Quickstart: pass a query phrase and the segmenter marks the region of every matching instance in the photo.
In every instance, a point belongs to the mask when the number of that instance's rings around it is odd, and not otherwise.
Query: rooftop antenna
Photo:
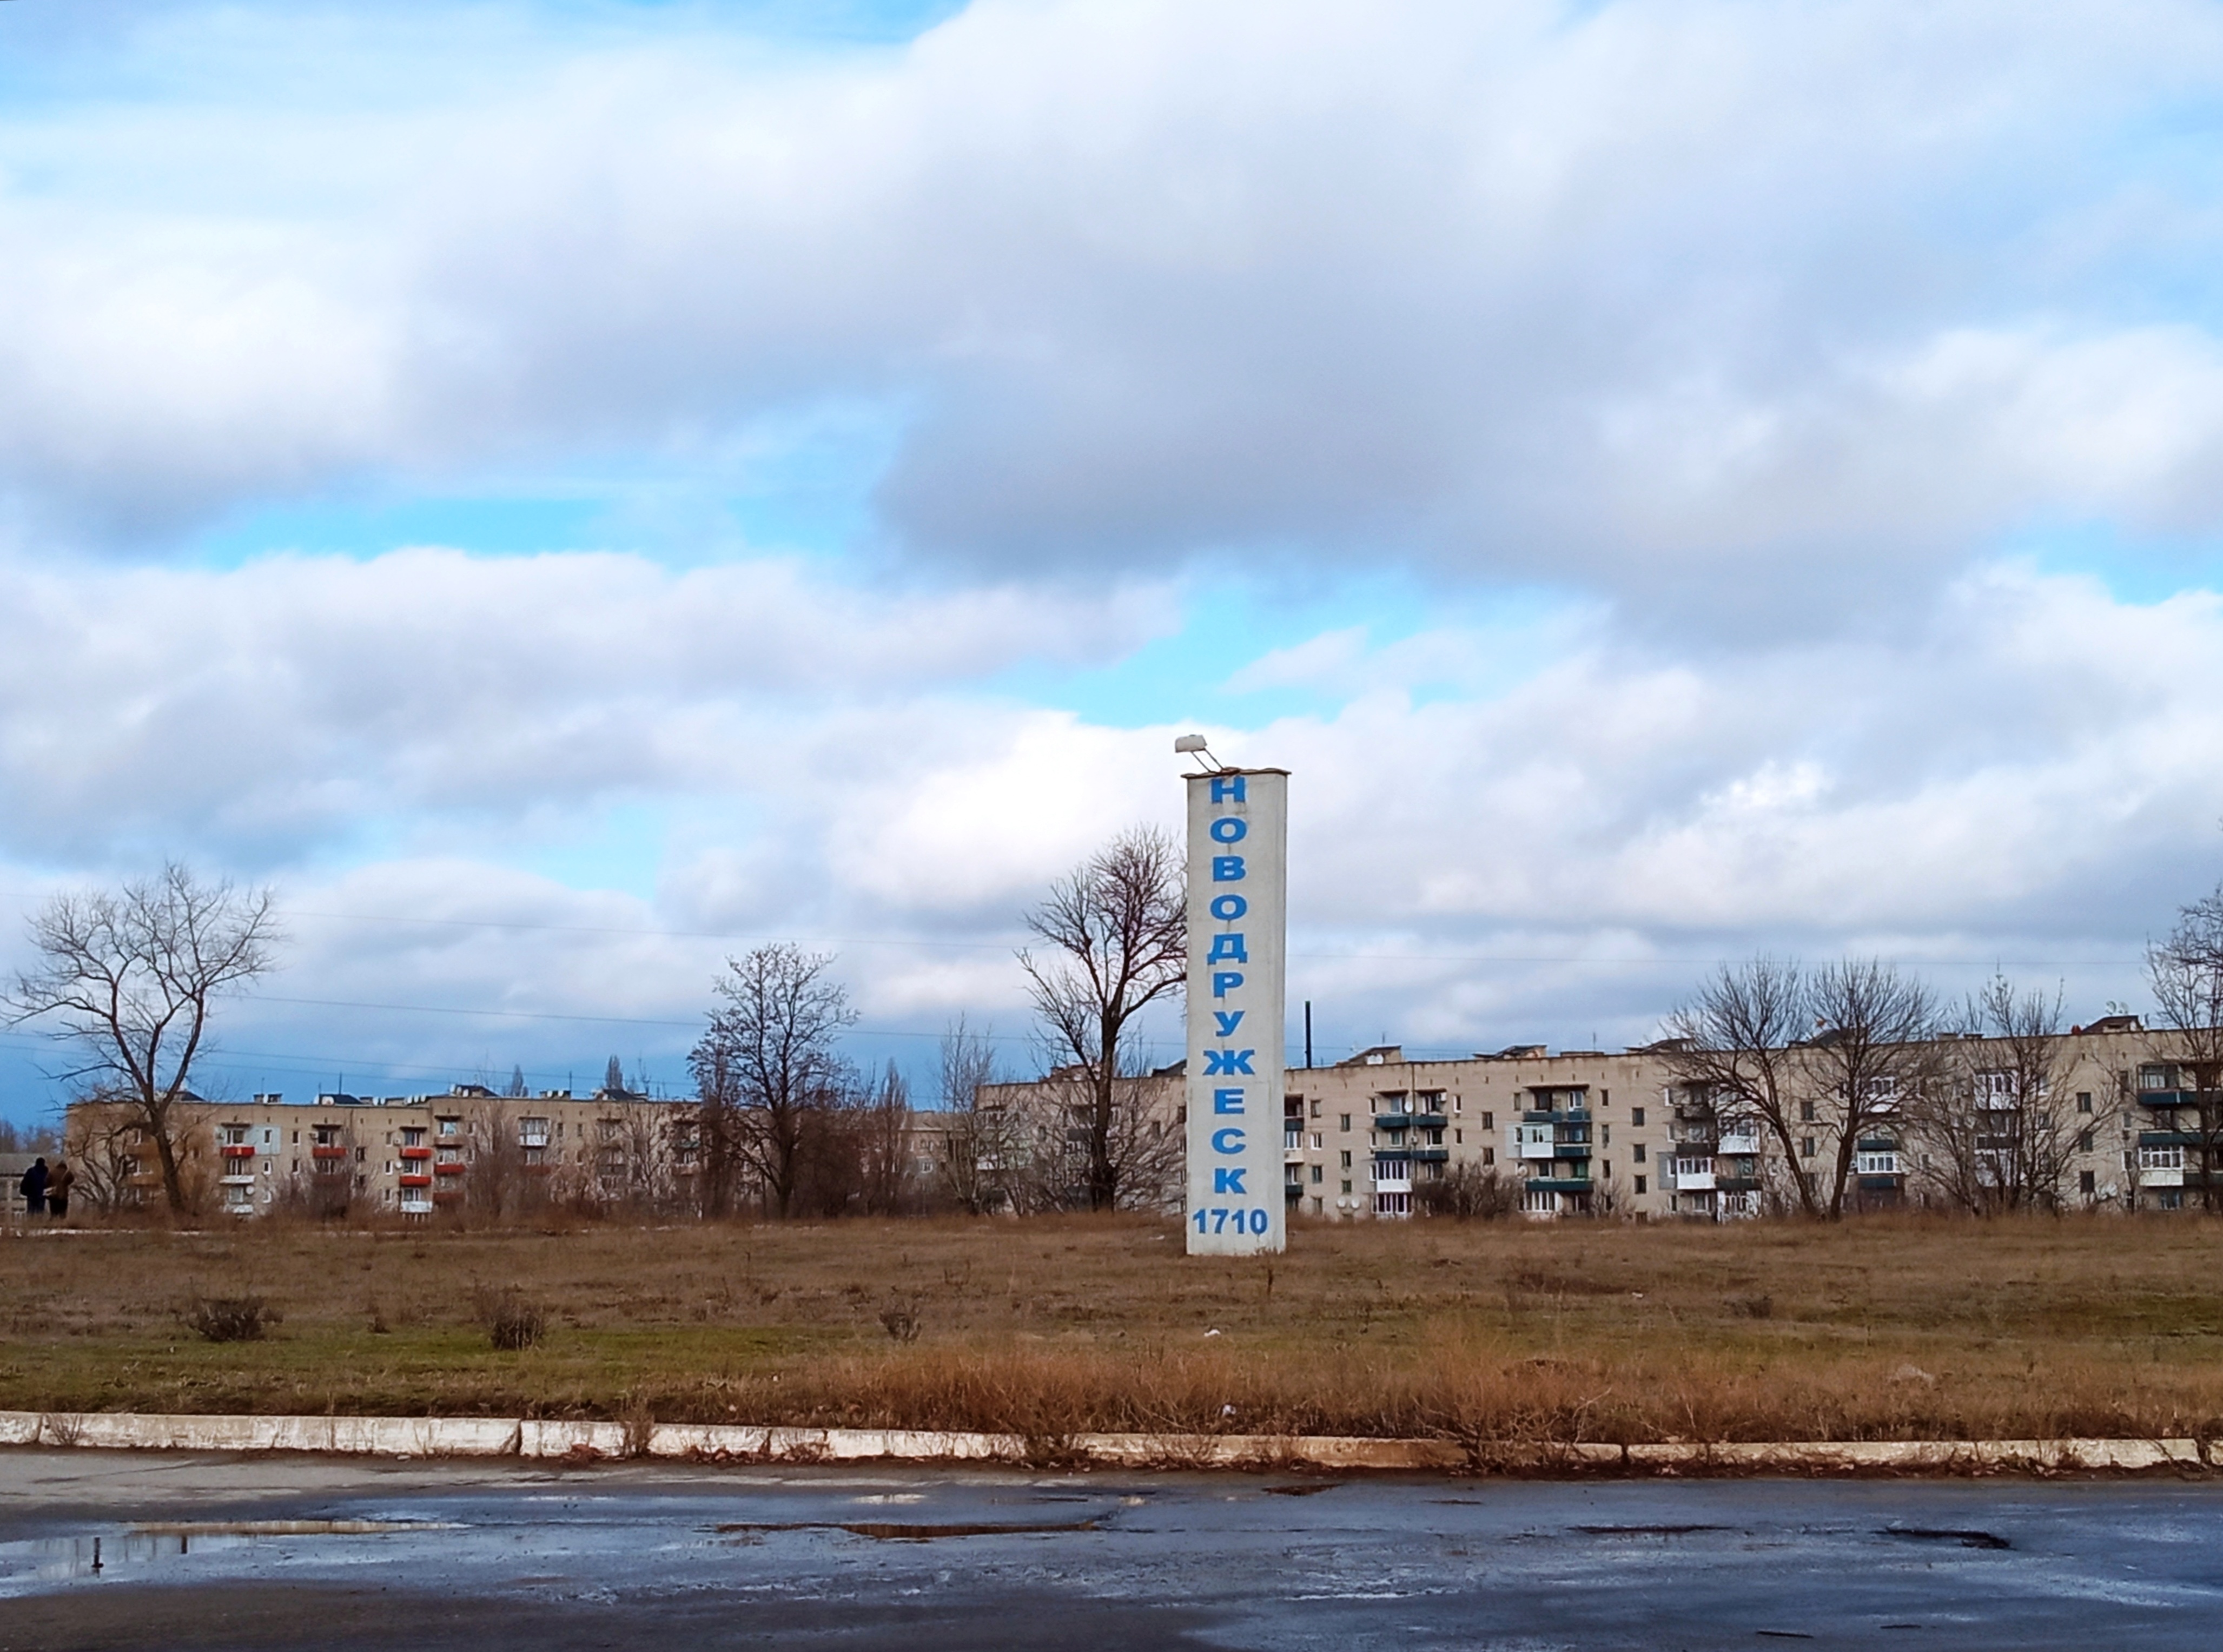
[[[1216,772],[1225,772],[1231,766],[1222,763],[1209,752],[1205,736],[1194,733],[1176,737],[1173,748],[1177,754],[1200,754],[1208,768]]]

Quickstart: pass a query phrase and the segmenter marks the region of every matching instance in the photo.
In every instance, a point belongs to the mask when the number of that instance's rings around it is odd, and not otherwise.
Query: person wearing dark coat
[[[75,1180],[75,1173],[59,1154],[48,1176],[45,1192],[49,1219],[58,1222],[66,1219],[70,1194]]]
[[[28,1215],[37,1216],[45,1213],[49,1172],[43,1157],[39,1157],[24,1173],[19,1183],[19,1191],[25,1201]]]

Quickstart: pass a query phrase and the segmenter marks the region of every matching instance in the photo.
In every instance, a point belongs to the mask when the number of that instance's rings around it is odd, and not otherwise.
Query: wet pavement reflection
[[[606,1466],[590,1469],[28,1452],[0,1453],[0,1647],[368,1647],[806,1646],[876,1647],[1710,1648],[1798,1642],[1817,1647],[2211,1648],[2223,1643],[2223,1487],[2184,1482],[1485,1482]]]

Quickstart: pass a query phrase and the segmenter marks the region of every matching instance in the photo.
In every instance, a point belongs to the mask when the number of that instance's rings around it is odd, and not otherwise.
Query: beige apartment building
[[[1829,1182],[1840,1142],[1826,1104],[1793,1110],[1788,1144],[1759,1120],[1685,1081],[1666,1045],[1609,1052],[1525,1046],[1460,1059],[1409,1060],[1397,1045],[1372,1048],[1333,1066],[1286,1069],[1283,1195],[1291,1215],[1338,1221],[1408,1218],[1430,1183],[1467,1166],[1514,1182],[1521,1211],[1538,1219],[1592,1214],[1729,1220],[1792,1207],[1792,1159]],[[2208,1175],[2222,1176],[2223,1140],[2201,1137],[2196,1095],[2169,1037],[2118,1015],[2065,1036],[2053,1050],[2043,1095],[2024,1096],[2003,1040],[1941,1040],[1935,1068],[1960,1111],[1953,1144],[1936,1138],[1936,1111],[1892,1094],[1870,1097],[1852,1156],[1846,1203],[1855,1210],[1948,1202],[1955,1168],[1966,1184],[2013,1175],[2008,1162],[2031,1134],[2021,1115],[2042,1108],[2056,1152],[2044,1170],[2052,1200],[2071,1207],[2170,1208],[2197,1201]],[[1130,1081],[1134,1107],[1172,1130],[1182,1125],[1183,1079],[1175,1067]],[[1018,1107],[1032,1086],[1003,1085],[983,1096],[993,1107]]]
[[[1291,1216],[1323,1220],[1403,1220],[1426,1204],[1430,1183],[1457,1175],[1494,1176],[1526,1214],[1735,1220],[1794,1208],[1792,1164],[1830,1182],[1840,1144],[1829,1099],[1798,1104],[1783,1133],[1686,1080],[1671,1047],[1558,1052],[1531,1044],[1458,1059],[1408,1060],[1399,1046],[1378,1046],[1332,1066],[1287,1069],[1282,1192]],[[184,1103],[181,1158],[195,1204],[248,1217],[292,1206],[328,1214],[350,1208],[421,1219],[469,1202],[497,1215],[545,1198],[689,1209],[700,1157],[693,1102],[557,1092],[512,1099],[462,1084],[440,1095]],[[1969,1191],[2029,1177],[2033,1114],[2049,1146],[2036,1185],[2047,1205],[2152,1210],[2196,1205],[2223,1182],[2223,1112],[2211,1079],[2203,1097],[2169,1035],[2114,1015],[2058,1040],[2035,1088],[2003,1040],[1946,1039],[1933,1046],[1926,1096],[1869,1095],[1850,1159],[1846,1201],[1852,1209],[1965,1203]],[[1079,1151],[1071,1078],[984,1087],[974,1114],[916,1113],[903,1149],[916,1207],[1033,1211],[1069,1205]],[[1178,1066],[1120,1082],[1116,1130],[1132,1207],[1178,1209],[1184,1081]],[[118,1107],[83,1103],[71,1109],[67,1139],[86,1205],[160,1196],[153,1150]]]
[[[327,1214],[350,1209],[424,1218],[470,1199],[496,1211],[520,1207],[536,1198],[649,1201],[673,1196],[694,1172],[693,1103],[662,1101],[606,1091],[585,1098],[555,1090],[525,1098],[499,1096],[482,1086],[459,1085],[442,1094],[379,1097],[327,1093],[309,1102],[288,1103],[281,1094],[258,1094],[245,1103],[180,1101],[176,1136],[183,1177],[195,1205],[246,1218],[290,1207]],[[125,1110],[113,1104],[80,1103],[70,1107],[66,1137],[73,1160],[94,1195],[121,1203],[159,1200],[162,1179],[154,1149]]]

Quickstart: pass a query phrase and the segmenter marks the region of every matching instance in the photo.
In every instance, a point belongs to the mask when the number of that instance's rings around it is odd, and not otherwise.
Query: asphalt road
[[[802,1647],[847,1652],[1131,1648],[1816,1648],[2214,1649],[2223,1645],[2223,1487],[2176,1483],[1559,1483],[606,1466],[595,1469],[0,1451],[0,1648],[469,1649]]]

